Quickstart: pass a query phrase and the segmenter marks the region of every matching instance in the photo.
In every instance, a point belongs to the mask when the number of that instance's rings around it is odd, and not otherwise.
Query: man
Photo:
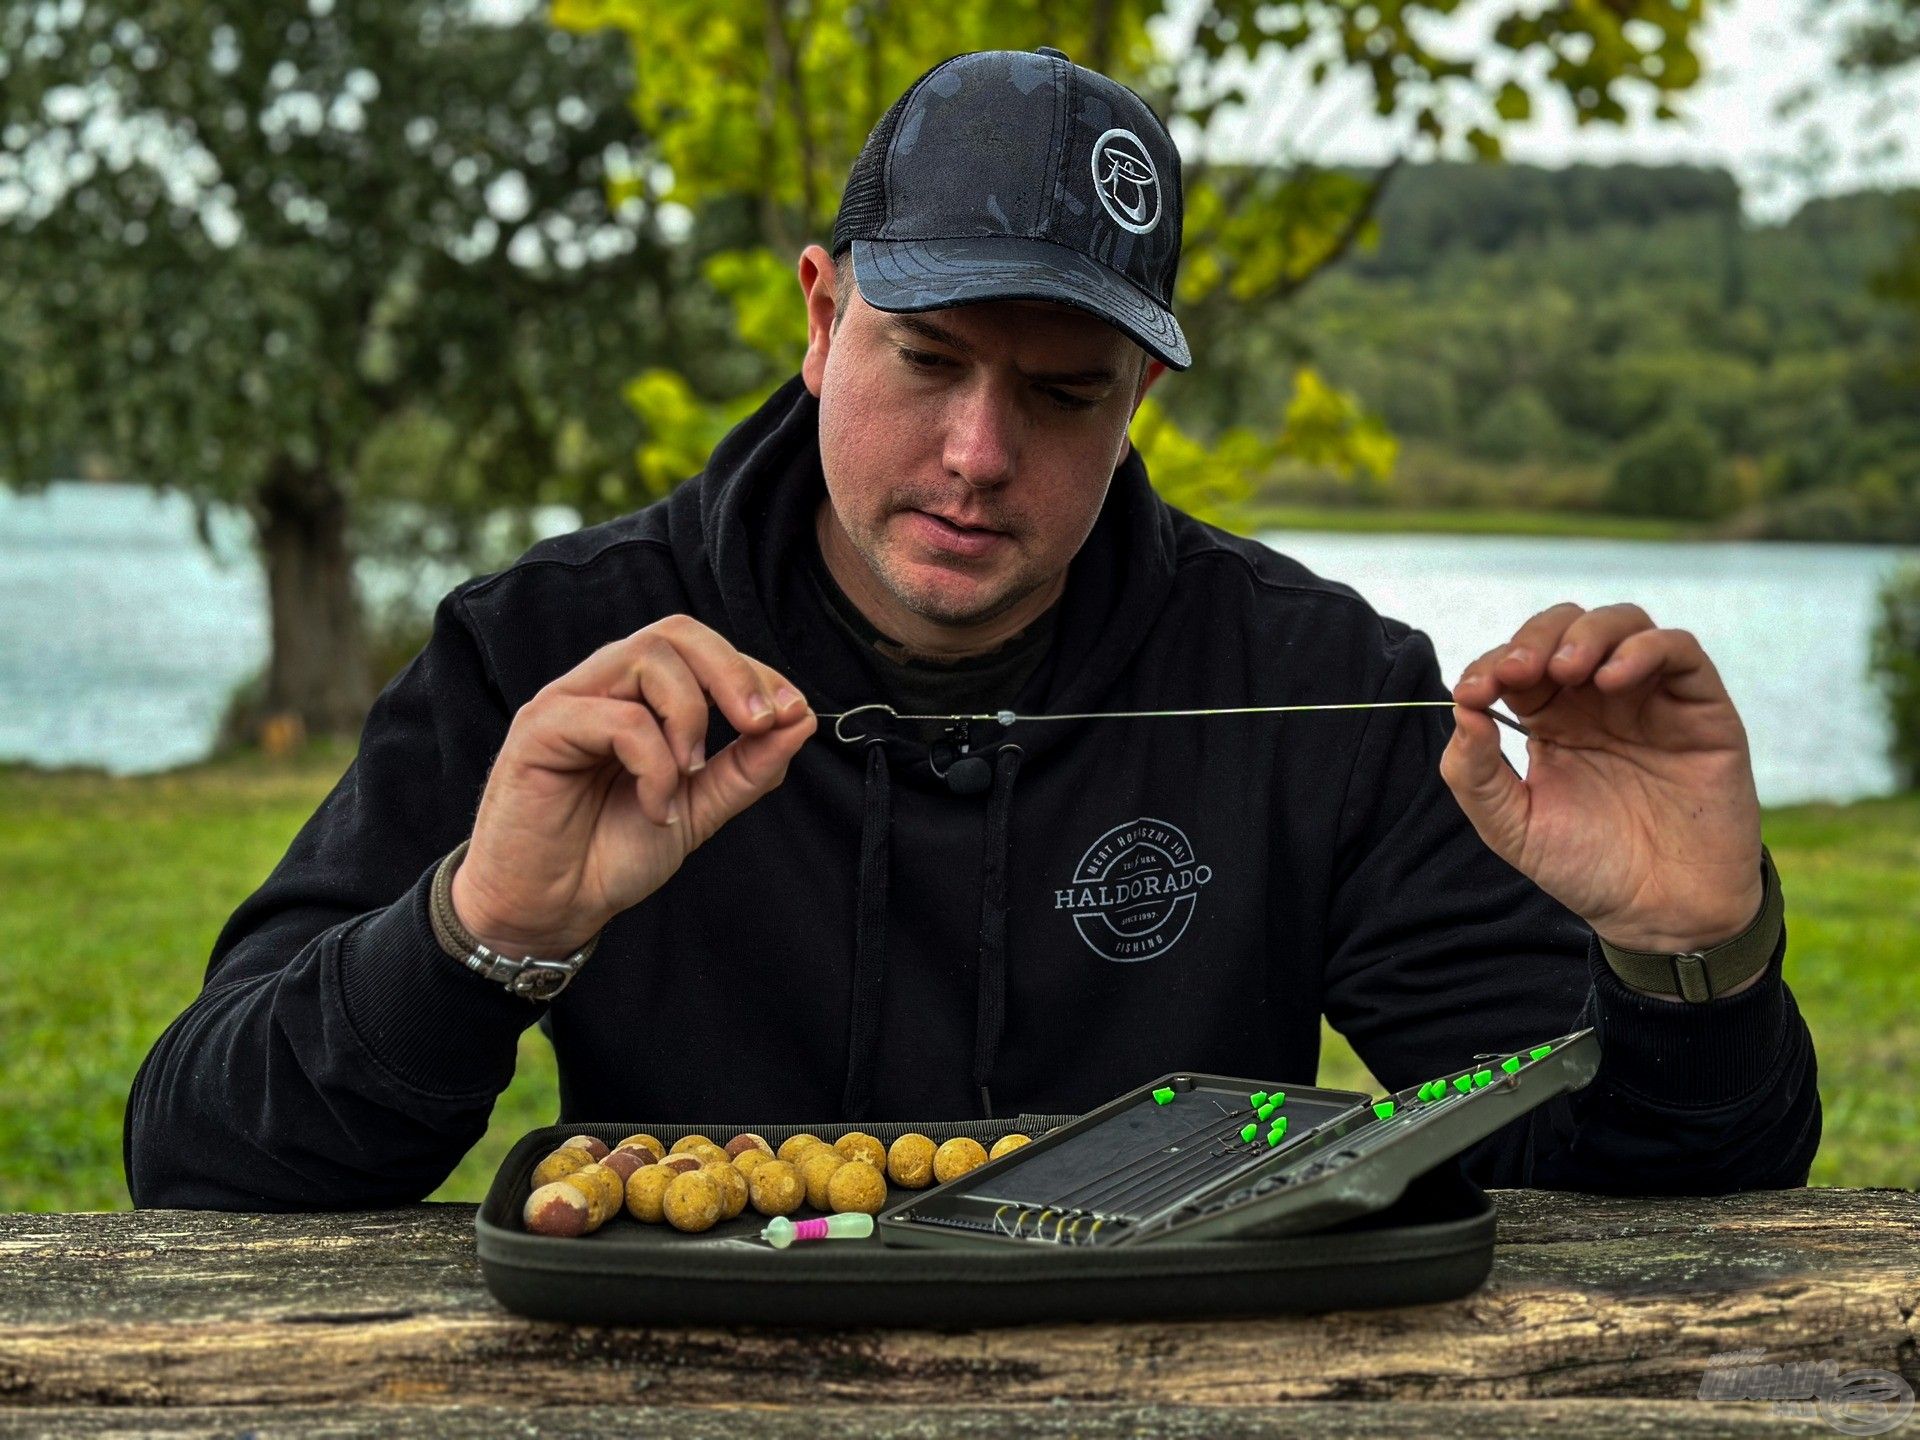
[[[1466,1160],[1481,1183],[1614,1190],[1710,1190],[1803,1184],[1820,1132],[1812,1046],[1781,975],[1785,939],[1740,721],[1698,643],[1627,606],[1554,606],[1469,667],[1441,707],[1112,719],[1113,712],[1446,699],[1428,639],[1268,548],[1201,525],[1158,500],[1125,431],[1147,388],[1190,356],[1170,308],[1180,235],[1179,158],[1162,125],[1133,93],[1047,49],[961,56],[930,69],[877,126],[851,176],[833,241],[798,258],[810,334],[803,370],[718,446],[706,470],[657,506],[550,542],[442,600],[429,645],[378,697],[353,765],[217,940],[204,991],[160,1039],[135,1081],[127,1122],[128,1179],[136,1204],[265,1208],[385,1205],[429,1194],[481,1135],[529,1024],[555,1043],[565,1119],[748,1124],[1080,1112],[1172,1068],[1309,1080],[1324,1011],[1392,1088],[1592,1023],[1605,1047],[1597,1079],[1483,1141]],[[1503,763],[1488,708],[1505,700],[1534,731],[1526,780]]]

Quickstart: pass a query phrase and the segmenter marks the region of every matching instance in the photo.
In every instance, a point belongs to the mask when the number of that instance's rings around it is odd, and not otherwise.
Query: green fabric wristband
[[[1704,1003],[1737,986],[1766,967],[1779,940],[1783,924],[1784,902],[1779,877],[1769,852],[1762,846],[1763,899],[1758,915],[1743,933],[1705,951],[1670,953],[1645,952],[1617,947],[1596,935],[1607,964],[1624,983],[1638,989],[1696,1004]]]

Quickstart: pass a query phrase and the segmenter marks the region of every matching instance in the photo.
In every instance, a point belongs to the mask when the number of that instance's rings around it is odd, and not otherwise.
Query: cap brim
[[[851,244],[856,283],[862,298],[874,308],[891,312],[913,312],[991,300],[1032,300],[1062,303],[1086,310],[1120,329],[1148,352],[1175,370],[1190,369],[1191,357],[1184,334],[1172,314],[1122,276],[1081,253],[1050,241],[1012,235],[888,241],[856,240]]]

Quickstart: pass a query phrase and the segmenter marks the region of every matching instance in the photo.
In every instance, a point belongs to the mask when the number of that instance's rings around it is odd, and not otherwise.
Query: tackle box
[[[1455,1156],[1545,1100],[1587,1084],[1598,1065],[1598,1038],[1586,1028],[1510,1055],[1477,1056],[1474,1065],[1376,1100],[1356,1092],[1184,1072],[1162,1077],[1083,1115],[1029,1115],[993,1120],[810,1125],[587,1123],[542,1127],[524,1135],[505,1159],[476,1218],[478,1256],[487,1288],[510,1311],[537,1318],[595,1323],[970,1326],[1068,1320],[1191,1317],[1397,1306],[1457,1298],[1479,1287],[1491,1268],[1495,1223],[1490,1199],[1464,1176]],[[767,1219],[750,1209],[697,1235],[617,1216],[591,1235],[564,1239],[527,1233],[519,1220],[535,1165],[568,1135],[591,1134],[610,1144],[642,1129],[668,1143],[697,1132],[720,1142],[749,1129],[774,1144],[805,1130],[829,1139],[855,1127],[887,1143],[914,1130],[937,1142],[965,1134],[985,1144],[1017,1131],[1031,1142],[946,1184],[915,1191],[892,1185],[872,1237],[773,1247],[758,1237]]]

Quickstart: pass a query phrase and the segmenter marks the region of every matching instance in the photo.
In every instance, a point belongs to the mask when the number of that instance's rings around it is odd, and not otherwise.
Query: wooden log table
[[[1763,1350],[1765,1362],[1838,1362],[1840,1371],[1884,1370],[1920,1387],[1920,1200],[1912,1190],[1820,1189],[1657,1201],[1522,1191],[1498,1191],[1499,1245],[1490,1283],[1457,1303],[1220,1322],[1081,1324],[959,1331],[610,1328],[525,1321],[502,1310],[482,1286],[469,1205],[341,1215],[271,1216],[172,1211],[0,1216],[0,1435],[579,1435],[672,1434],[678,1440],[887,1435],[1234,1436],[1259,1433],[1401,1436],[1835,1434],[1821,1419],[1780,1413],[1767,1401],[1699,1398],[1710,1356]]]

